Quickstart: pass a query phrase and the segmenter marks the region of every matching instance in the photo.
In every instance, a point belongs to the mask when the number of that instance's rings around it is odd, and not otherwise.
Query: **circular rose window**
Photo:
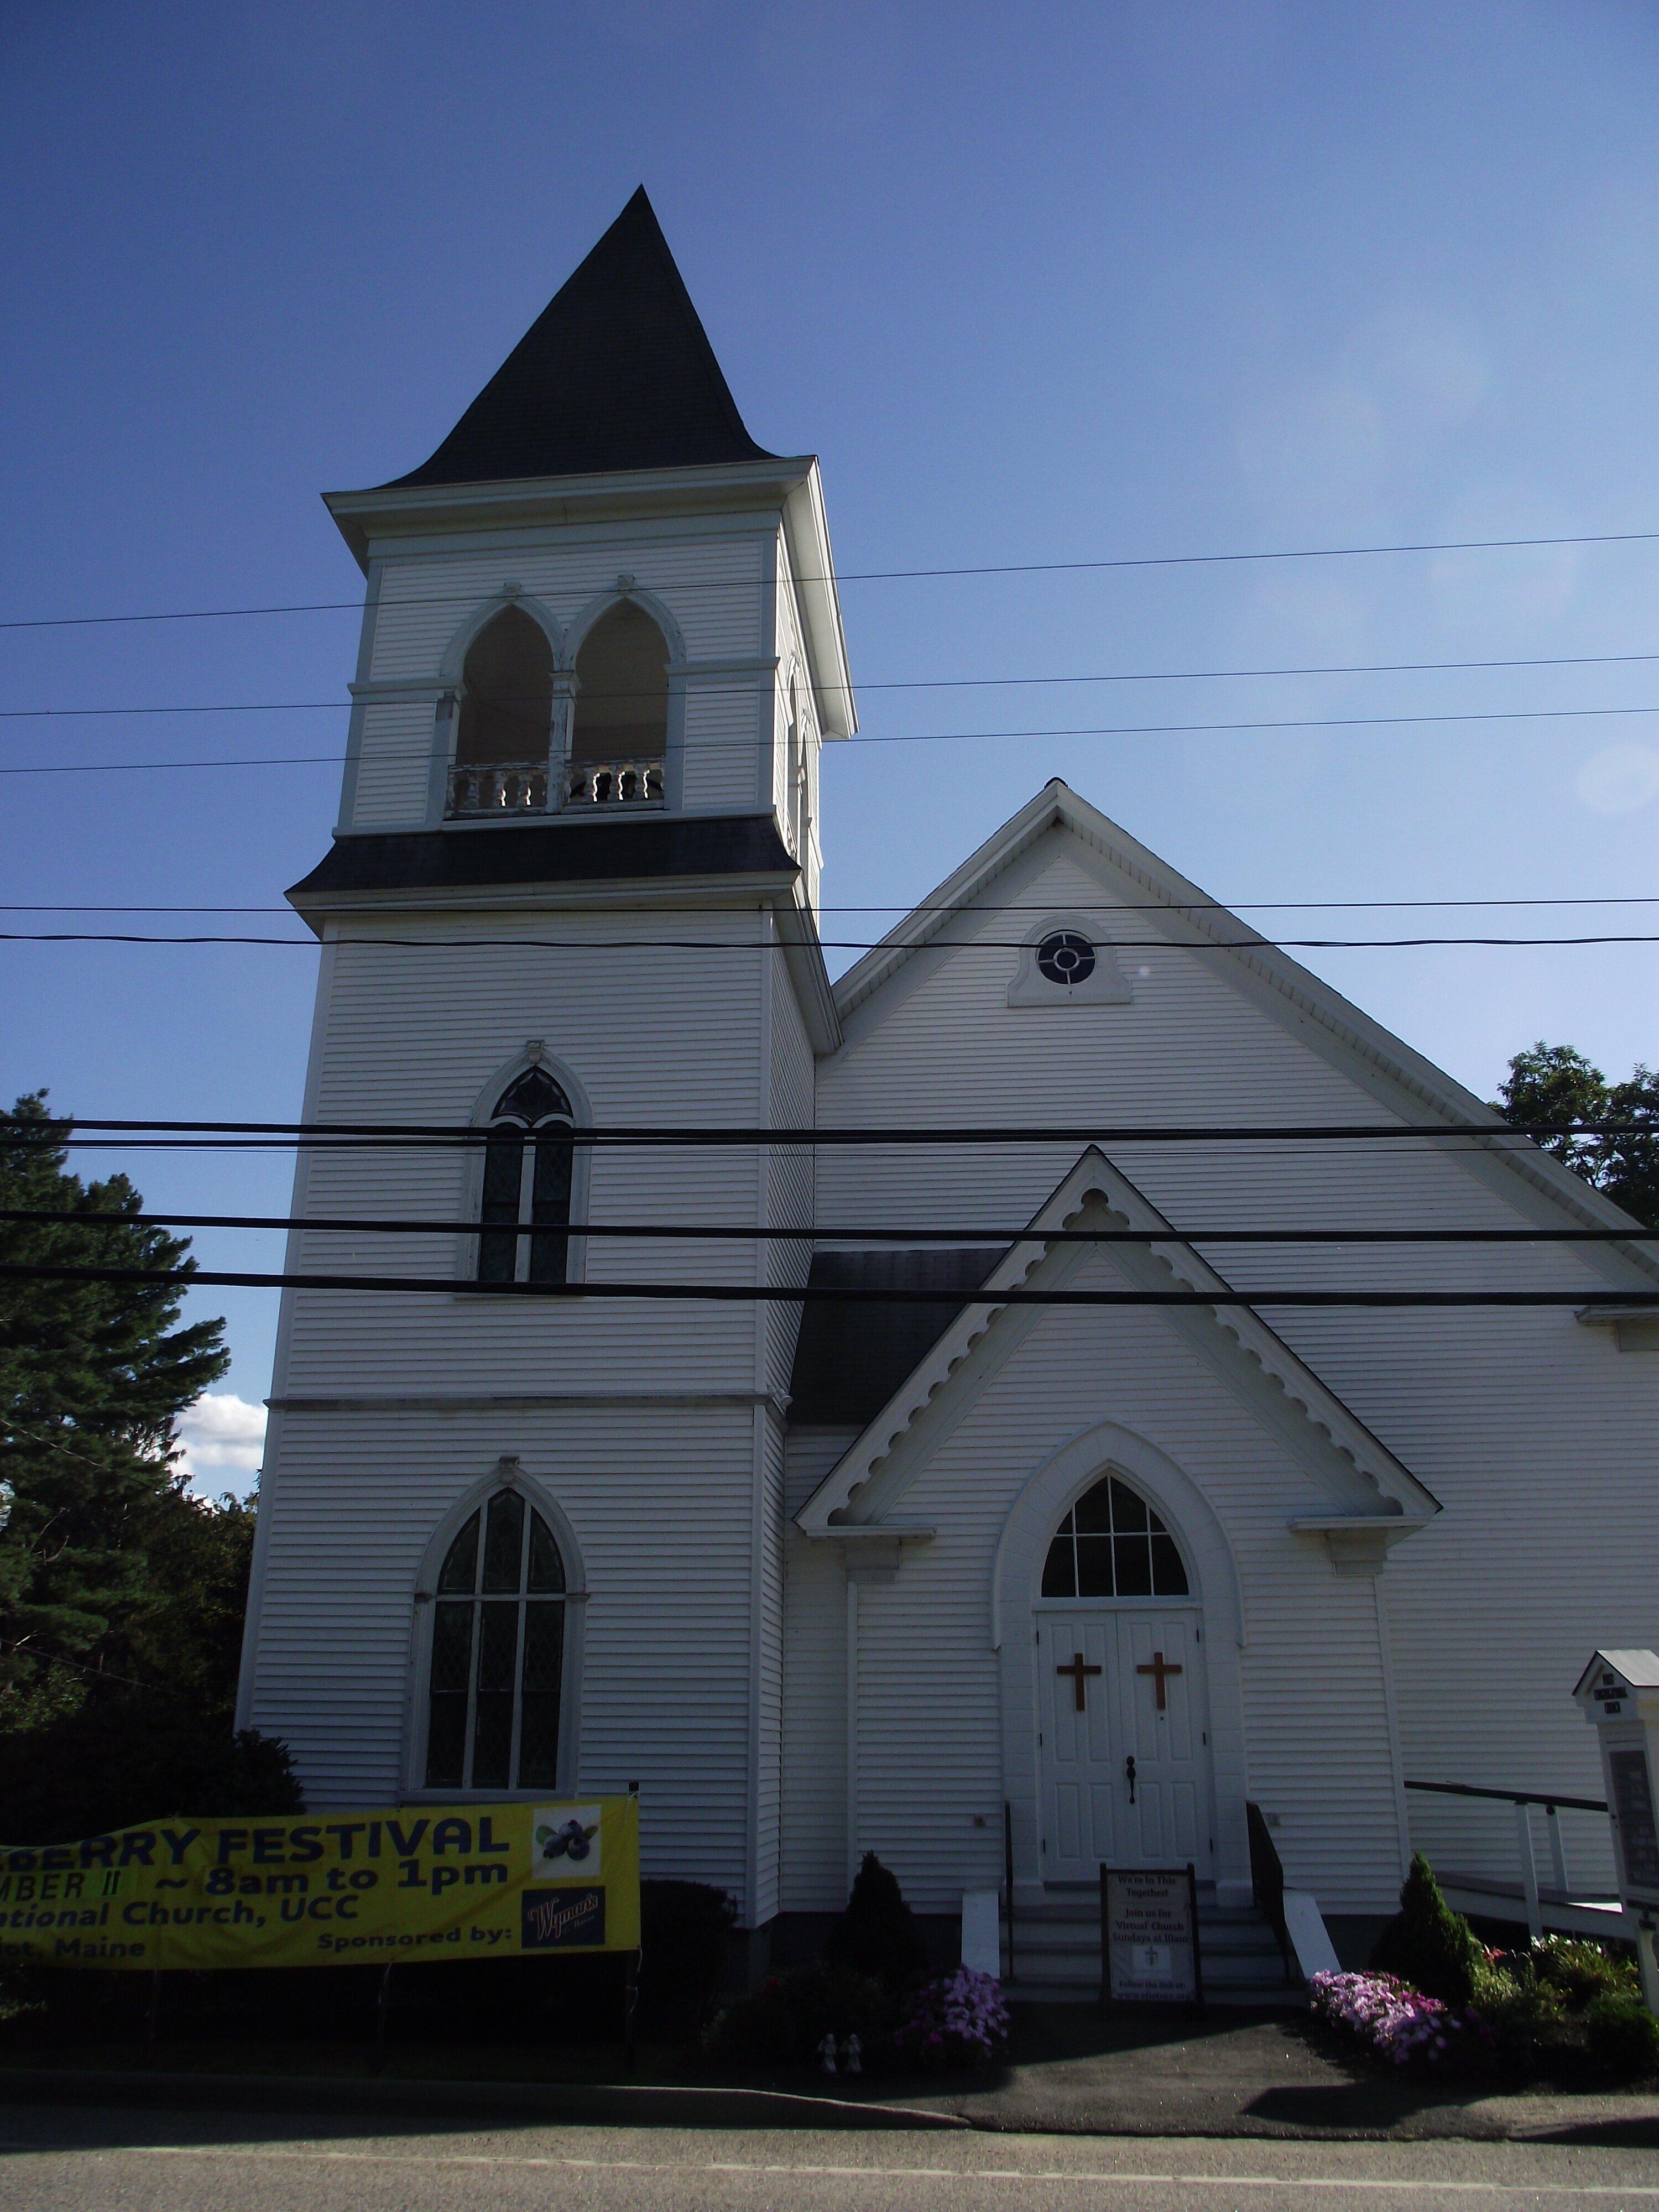
[[[1096,960],[1095,950],[1086,939],[1075,932],[1060,931],[1045,937],[1036,947],[1036,962],[1039,972],[1051,982],[1068,988],[1086,981],[1095,970]]]

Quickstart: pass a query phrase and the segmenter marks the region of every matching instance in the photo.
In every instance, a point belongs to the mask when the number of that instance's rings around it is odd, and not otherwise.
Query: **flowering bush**
[[[896,2050],[929,2064],[953,2068],[978,2066],[1002,2056],[1007,2046],[1011,2018],[997,1978],[963,1966],[921,1987],[909,2001],[904,2021],[892,2037]]]
[[[1377,2056],[1401,2068],[1413,2063],[1437,2067],[1473,2056],[1491,2039],[1475,2015],[1415,1990],[1395,1976],[1380,1972],[1351,1973],[1326,1972],[1314,1975],[1310,1984],[1313,2009],[1331,2026],[1351,2035]]]

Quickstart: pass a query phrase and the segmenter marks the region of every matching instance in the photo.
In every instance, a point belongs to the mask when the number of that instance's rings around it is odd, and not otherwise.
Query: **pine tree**
[[[117,1228],[88,1226],[140,1212],[143,1200],[125,1176],[86,1184],[66,1169],[65,1130],[35,1093],[0,1115],[0,1207],[61,1212],[63,1224],[0,1220],[0,1260],[12,1266],[105,1266],[142,1270],[140,1279],[112,1282],[0,1275],[0,1735],[41,1730],[76,1711],[111,1663],[113,1632],[126,1635],[164,1604],[150,1551],[182,1489],[171,1460],[175,1419],[228,1365],[218,1320],[179,1328],[180,1291],[173,1274],[190,1268],[187,1241],[135,1222]]]

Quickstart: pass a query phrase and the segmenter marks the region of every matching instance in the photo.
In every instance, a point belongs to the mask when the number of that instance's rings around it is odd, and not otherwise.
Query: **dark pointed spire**
[[[396,483],[404,485],[433,485],[773,459],[750,437],[642,185],[425,464]]]

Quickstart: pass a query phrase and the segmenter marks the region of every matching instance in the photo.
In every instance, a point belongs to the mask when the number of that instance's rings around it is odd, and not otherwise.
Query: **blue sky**
[[[1659,356],[1659,17],[1643,4],[1316,4],[869,5],[863,0],[605,0],[605,4],[140,6],[14,0],[0,19],[10,308],[0,424],[0,597],[10,618],[352,598],[361,581],[317,495],[398,474],[423,459],[640,180],[647,184],[752,433],[774,450],[818,452],[842,570],[1659,529],[1652,365]],[[1659,665],[881,690],[906,681],[1659,652],[1659,544],[848,585],[843,599],[866,735],[1322,718],[1310,729],[838,748],[826,767],[827,901],[902,907],[1055,773],[1218,896],[1242,900],[1659,894],[1659,733],[1652,714],[1578,713],[1659,703]],[[16,945],[0,950],[0,1082],[88,1113],[278,1119],[298,1110],[315,963],[306,951]],[[322,854],[338,777],[320,766],[6,777],[0,832],[11,902],[270,902]],[[1489,1093],[1511,1051],[1538,1036],[1577,1042],[1615,1074],[1656,1055],[1653,947],[1308,953],[1308,962],[1462,1080]],[[344,699],[356,623],[334,615],[0,633],[0,705],[9,709]],[[0,720],[0,766],[338,752],[343,703],[314,713]],[[131,1162],[153,1200],[204,1210],[283,1210],[287,1163],[206,1156]],[[275,1297],[230,1291],[202,1304],[230,1316],[235,1395],[266,1390]],[[1550,720],[1351,729],[1341,717],[1572,709]],[[1500,917],[1505,927],[1645,927],[1658,907]],[[1371,917],[1261,915],[1278,934],[1363,935]],[[275,1240],[198,1238],[207,1264],[275,1264]],[[1378,916],[1376,934],[1413,933],[1430,915]]]

